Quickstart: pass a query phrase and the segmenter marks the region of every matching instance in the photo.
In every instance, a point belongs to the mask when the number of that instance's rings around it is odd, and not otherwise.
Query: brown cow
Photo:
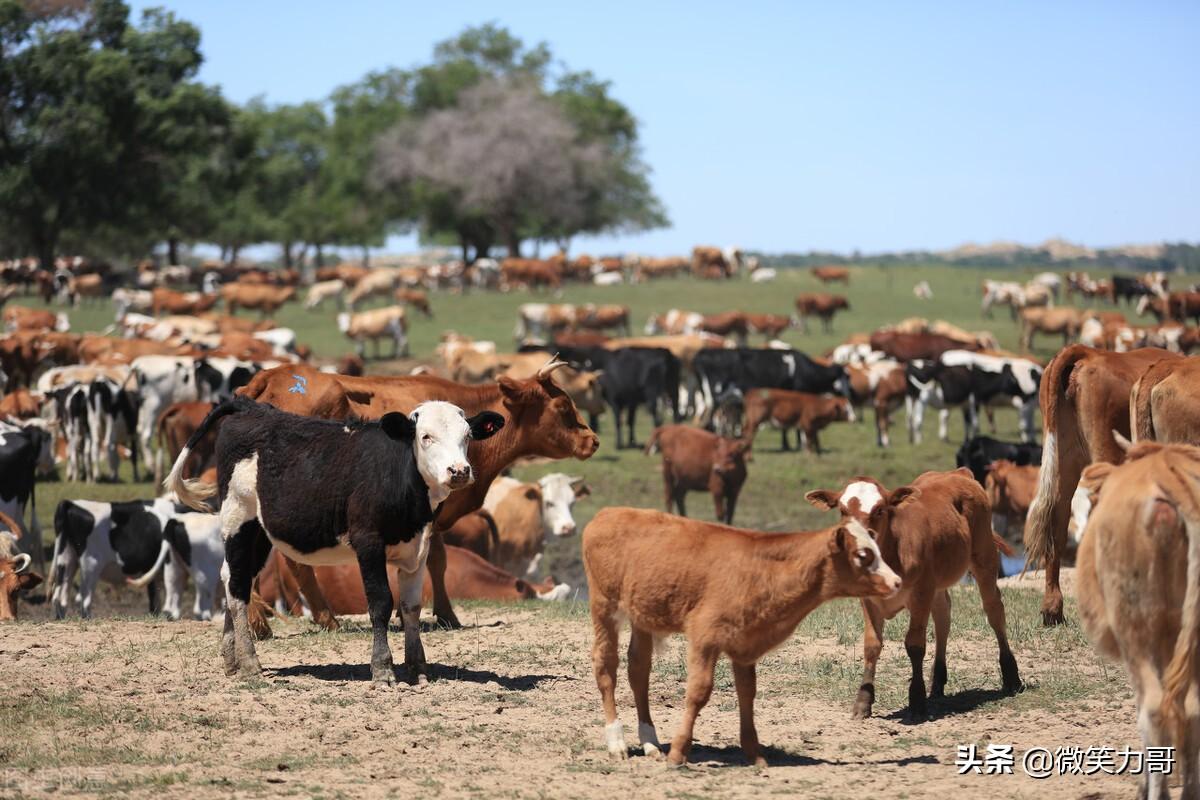
[[[599,305],[587,304],[582,306],[577,306],[574,322],[575,327],[593,331],[603,331],[611,329],[615,329],[627,336],[631,334],[629,318],[630,314],[628,306],[620,305]]]
[[[827,284],[838,282],[848,285],[850,281],[850,271],[848,268],[832,266],[815,266],[810,271],[815,278],[823,283]]]
[[[730,263],[725,254],[720,248],[708,246],[695,246],[692,251],[691,270],[696,277],[707,279],[722,279],[731,277],[736,270],[735,266]]]
[[[1138,726],[1145,747],[1174,746],[1183,780],[1182,798],[1200,797],[1200,714],[1196,711],[1197,655],[1200,651],[1200,457],[1200,449],[1188,446],[1143,443],[1130,450],[1126,462],[1119,466],[1099,462],[1084,470],[1080,486],[1099,496],[1086,524],[1077,559],[1077,593],[1083,626],[1102,655],[1124,661],[1136,698]],[[1168,800],[1167,776],[1147,769],[1140,797]]]
[[[832,332],[832,318],[840,310],[849,310],[850,306],[847,299],[843,296],[821,293],[802,293],[795,298],[795,306],[797,310],[799,319],[799,327],[802,333],[807,333],[807,316],[818,316],[822,322],[822,327],[825,332]]]
[[[37,309],[16,305],[4,307],[2,318],[7,329],[11,331],[66,331],[70,324],[65,313],[57,313],[47,310]]]
[[[562,267],[552,262],[509,257],[503,260],[500,266],[502,288],[528,287],[532,288],[543,287],[554,289],[560,289],[562,281]]]
[[[653,639],[682,632],[688,639],[688,676],[683,718],[667,757],[675,766],[686,762],[690,750],[696,718],[710,698],[716,661],[723,655],[730,657],[738,700],[742,749],[749,763],[765,765],[754,723],[753,704],[756,692],[756,662],[788,638],[800,622],[823,602],[840,597],[893,597],[901,588],[901,579],[886,565],[875,542],[858,521],[820,531],[768,534],[684,519],[648,510],[614,507],[603,509],[584,530],[582,546],[594,633],[593,667],[603,706],[607,751],[622,758],[627,756],[622,727],[617,715],[615,697],[620,620],[628,619],[631,627],[628,672],[637,710],[639,743],[645,755],[661,755],[648,703]]]
[[[1035,333],[1057,334],[1062,335],[1064,348],[1077,337],[1086,318],[1086,313],[1078,309],[1067,307],[1037,307],[1024,309],[1020,312],[1021,326],[1021,346],[1024,351],[1032,350]]]
[[[166,461],[173,464],[190,437],[197,429],[216,404],[212,402],[197,401],[193,402],[179,402],[169,405],[158,420],[158,433],[159,445],[166,457]],[[214,464],[216,434],[219,430],[220,419],[214,425],[210,434],[201,439],[193,448],[182,474],[186,478],[198,475]]]
[[[468,550],[489,561],[493,561],[493,555],[498,552],[499,542],[499,535],[495,520],[489,512],[482,508],[464,515],[451,526],[442,533],[446,545]]]
[[[397,303],[405,304],[411,306],[416,309],[429,319],[433,317],[426,290],[403,288],[397,288],[394,292],[394,298]]]
[[[645,258],[641,259],[635,269],[633,279],[635,283],[659,278],[674,277],[689,270],[690,264],[686,258],[676,257],[668,258]]]
[[[0,554],[0,622],[15,621],[18,616],[18,604],[20,594],[29,591],[42,583],[43,577],[30,571],[31,556],[24,553],[9,552],[5,549]],[[10,539],[12,538],[0,533],[0,539]]]
[[[1022,530],[1037,489],[1039,466],[1019,466],[1007,459],[999,459],[988,465],[985,486],[992,509],[993,528],[1002,536],[1007,536],[1011,525],[1015,522]]]
[[[956,339],[944,335],[929,333],[904,333],[893,331],[877,331],[868,338],[871,349],[880,351],[897,361],[906,362],[920,359],[935,360],[948,351],[957,349],[978,350],[978,346],[969,346]]]
[[[235,315],[239,307],[256,310],[264,317],[273,314],[287,302],[296,299],[296,288],[292,286],[275,286],[264,284],[251,284],[232,283],[221,286],[220,295],[224,300],[227,312],[231,315]]]
[[[996,583],[999,565],[998,548],[1011,555],[1011,550],[992,533],[988,497],[966,468],[950,472],[926,472],[907,486],[889,492],[873,478],[856,478],[840,491],[818,490],[809,492],[805,498],[817,508],[840,510],[843,524],[854,520],[870,531],[884,559],[902,578],[905,589],[887,600],[864,599],[864,675],[852,715],[857,720],[871,715],[875,694],[875,670],[883,644],[883,623],[907,607],[910,617],[904,645],[912,667],[909,691],[909,716],[916,720],[924,719],[928,710],[923,670],[929,616],[933,615],[936,645],[930,696],[942,698],[947,677],[946,648],[950,625],[949,588],[957,584],[969,569],[976,582],[987,619],[997,638],[1004,691],[1018,691],[1021,686],[1017,665],[1007,640],[1004,606]]]
[[[155,316],[159,316],[164,313],[180,315],[195,315],[207,311],[213,307],[220,298],[220,294],[214,293],[206,294],[198,292],[180,292],[164,287],[155,287],[152,291],[152,300],[151,313]]]
[[[577,409],[589,415],[589,424],[595,429],[599,416],[608,409],[599,380],[599,373],[564,366],[555,371],[554,382],[570,396]],[[496,373],[519,379],[530,378],[545,364],[548,354],[540,352],[532,352],[492,357],[497,359],[497,371],[487,379],[494,379]],[[465,363],[478,363],[486,357],[480,356],[476,362],[468,356]],[[459,370],[464,369],[464,360],[460,360],[457,365]],[[462,377],[454,379],[466,382]]]
[[[785,315],[771,314],[745,313],[745,317],[747,329],[750,334],[759,334],[764,336],[767,341],[778,338],[784,331],[792,327],[795,322],[791,317]]]
[[[190,355],[194,352],[192,346],[138,339],[119,339],[89,334],[85,334],[79,345],[79,358],[81,364],[109,363],[129,363],[140,356],[149,355]]]
[[[651,434],[644,451],[647,456],[661,451],[665,507],[669,513],[673,502],[681,516],[686,516],[685,497],[688,491],[707,491],[712,495],[717,519],[727,524],[732,523],[739,493],[747,477],[746,462],[750,447],[749,442],[722,437],[708,431],[684,425],[666,425],[655,429]]]
[[[41,394],[34,394],[23,388],[16,388],[0,400],[0,420],[13,419],[29,419],[39,416],[42,398]]]
[[[1200,358],[1192,357],[1179,361],[1173,360],[1161,361],[1150,366],[1138,377],[1130,392],[1130,428],[1134,442],[1149,441],[1184,444],[1200,444]]]
[[[1043,624],[1050,625],[1063,623],[1063,599],[1059,583],[1061,557],[1066,549],[1070,506],[1084,466],[1099,461],[1118,463],[1124,458],[1113,431],[1127,438],[1130,434],[1129,394],[1136,380],[1153,363],[1168,360],[1179,361],[1181,355],[1150,348],[1124,353],[1112,353],[1074,344],[1060,351],[1049,363],[1040,382],[1039,399],[1045,434],[1037,494],[1030,508],[1024,534],[1027,564],[1045,564],[1045,592],[1042,605]]]
[[[366,341],[372,341],[375,359],[380,358],[380,341],[389,339],[393,341],[392,358],[410,355],[407,334],[407,315],[404,306],[394,305],[360,312],[342,312],[337,315],[336,320],[338,328],[346,337],[356,342],[356,351],[359,356],[365,358]]]
[[[849,401],[844,397],[825,396],[811,393],[779,389],[751,389],[746,392],[744,402],[745,422],[743,428],[743,436],[747,443],[747,448],[751,447],[759,428],[768,423],[782,431],[782,450],[790,450],[786,432],[791,429],[798,429],[800,433],[800,447],[806,447],[812,453],[820,455],[819,432],[831,422],[852,420],[852,415]]]
[[[386,377],[354,377],[325,374],[307,365],[286,365],[260,372],[236,393],[293,413],[341,420],[352,415],[373,420],[390,411],[408,412],[427,399],[442,399],[459,406],[469,415],[488,409],[503,414],[507,420],[503,435],[470,445],[469,458],[477,476],[474,484],[451,495],[440,507],[435,523],[428,563],[434,589],[434,611],[442,625],[459,626],[441,582],[445,567],[444,545],[440,533],[463,515],[481,507],[488,488],[501,471],[521,457],[590,459],[600,444],[597,435],[584,424],[569,397],[551,379],[562,362],[550,362],[532,379],[520,380],[502,377],[494,384],[470,387],[432,376]],[[319,591],[310,571],[298,564],[298,572],[315,616],[325,619]],[[303,379],[304,393],[291,391],[299,382],[298,376]],[[265,619],[255,621],[265,628]]]

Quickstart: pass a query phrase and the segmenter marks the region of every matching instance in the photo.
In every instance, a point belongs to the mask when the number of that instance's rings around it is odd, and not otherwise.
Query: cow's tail
[[[1015,552],[1011,546],[1001,537],[993,531],[992,534],[993,539],[999,552],[1004,555],[1010,557],[1014,556]]]
[[[1061,407],[1066,400],[1072,372],[1076,364],[1092,352],[1091,348],[1080,345],[1071,345],[1060,352],[1048,365],[1043,375],[1040,390],[1040,398],[1044,429],[1042,461],[1039,471],[1037,491],[1029,509],[1024,534],[1024,542],[1026,549],[1026,567],[1043,564],[1052,554],[1054,548],[1053,521],[1055,507],[1060,501],[1058,439],[1063,415],[1070,413],[1070,409]]]
[[[661,434],[661,428],[655,428],[650,435],[644,450],[644,455],[652,455],[659,451],[659,441]]]
[[[193,433],[178,455],[170,472],[163,483],[164,491],[173,492],[180,502],[198,511],[206,512],[210,511],[204,501],[215,494],[217,487],[213,484],[196,479],[183,479],[183,471],[192,450],[220,418],[242,411],[246,407],[247,401],[240,398],[220,403],[209,413]]]
[[[489,529],[489,554],[498,554],[500,541],[499,536],[498,526],[492,514],[481,508],[475,512],[483,518],[487,524]]]
[[[144,587],[155,579],[163,566],[171,549],[171,544],[165,537],[160,548],[160,552],[153,566],[144,574],[140,577],[135,579],[130,577],[126,577],[127,584],[134,588],[140,588]]]
[[[1200,524],[1194,503],[1185,517],[1188,549],[1187,564],[1187,581],[1179,633],[1175,645],[1173,655],[1164,672],[1163,683],[1163,694],[1160,711],[1168,729],[1174,731],[1173,741],[1179,745],[1187,741],[1188,718],[1185,703],[1196,677],[1198,652],[1200,654]]]

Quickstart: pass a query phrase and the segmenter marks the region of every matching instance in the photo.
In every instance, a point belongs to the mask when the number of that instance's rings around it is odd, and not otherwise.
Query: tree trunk
[[[365,269],[369,267],[370,256],[369,245],[365,244],[362,247],[362,265]]]
[[[469,254],[470,243],[466,235],[460,234],[459,239],[460,239],[461,255],[463,261],[465,265],[469,265],[474,262],[470,259]]]
[[[289,270],[292,266],[292,252],[291,248],[292,244],[291,240],[285,240],[282,244],[283,267]]]
[[[231,250],[229,258],[229,264],[236,264],[241,247],[241,244],[236,243],[231,246]]]
[[[508,252],[508,256],[514,258],[521,258],[520,247],[520,239],[515,229],[502,231],[505,246]]]
[[[231,262],[227,258],[230,251],[230,246],[226,244],[220,244],[220,260],[223,264],[227,264]]]
[[[179,256],[179,239],[175,237],[169,237],[167,241],[168,249],[168,265],[177,265],[180,263]]]
[[[324,266],[323,253],[322,245],[318,242],[315,246],[315,263],[318,268]]]

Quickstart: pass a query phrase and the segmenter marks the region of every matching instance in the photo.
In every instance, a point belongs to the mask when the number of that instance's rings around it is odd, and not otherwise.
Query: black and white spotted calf
[[[261,672],[246,614],[252,580],[265,563],[272,545],[294,561],[315,566],[357,561],[362,574],[374,636],[371,661],[373,682],[393,684],[395,680],[386,627],[394,605],[387,578],[388,564],[399,565],[401,611],[405,632],[405,662],[411,678],[423,678],[426,668],[419,635],[420,598],[431,523],[441,502],[453,491],[470,485],[475,478],[467,457],[468,441],[486,439],[503,427],[503,416],[486,411],[467,419],[459,407],[440,401],[420,403],[410,416],[390,412],[376,422],[338,422],[292,415],[242,397],[220,404],[208,415],[182,450],[164,484],[183,502],[199,510],[205,498],[217,492],[225,551],[226,619],[221,649],[227,673],[254,677]],[[224,418],[216,440],[218,486],[183,480],[182,471],[191,449],[219,418]]]

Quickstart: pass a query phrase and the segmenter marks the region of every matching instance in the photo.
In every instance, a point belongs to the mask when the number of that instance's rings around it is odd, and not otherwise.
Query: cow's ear
[[[506,375],[501,375],[496,379],[502,394],[507,401],[518,403],[526,401],[529,397],[529,388],[527,382],[518,380]]]
[[[889,497],[889,503],[893,508],[897,508],[920,497],[922,492],[917,488],[912,486],[903,486],[893,491]]]
[[[392,439],[411,442],[415,439],[416,424],[415,419],[411,419],[403,413],[397,412],[389,412],[382,417],[380,421],[383,431]]]
[[[841,496],[830,490],[814,490],[809,492],[805,495],[805,499],[812,505],[817,508],[825,510],[833,509],[837,507]]]
[[[467,420],[470,430],[471,439],[482,440],[489,438],[503,428],[505,424],[504,416],[492,411],[483,411]]]
[[[583,478],[571,478],[571,484],[576,498],[582,498],[590,495],[591,493],[590,487],[586,484]]]
[[[27,591],[36,587],[43,582],[43,578],[39,574],[31,572],[24,572],[17,576],[18,589],[22,591]]]
[[[530,485],[526,489],[524,493],[525,498],[529,500],[541,502],[542,498],[542,494],[539,488],[534,485]]]
[[[1116,466],[1107,462],[1099,462],[1090,465],[1083,470],[1078,486],[1093,492],[1098,492]]]
[[[848,543],[852,538],[850,532],[844,527],[838,527],[835,531],[829,543],[829,553],[835,555],[841,551],[848,550]]]

